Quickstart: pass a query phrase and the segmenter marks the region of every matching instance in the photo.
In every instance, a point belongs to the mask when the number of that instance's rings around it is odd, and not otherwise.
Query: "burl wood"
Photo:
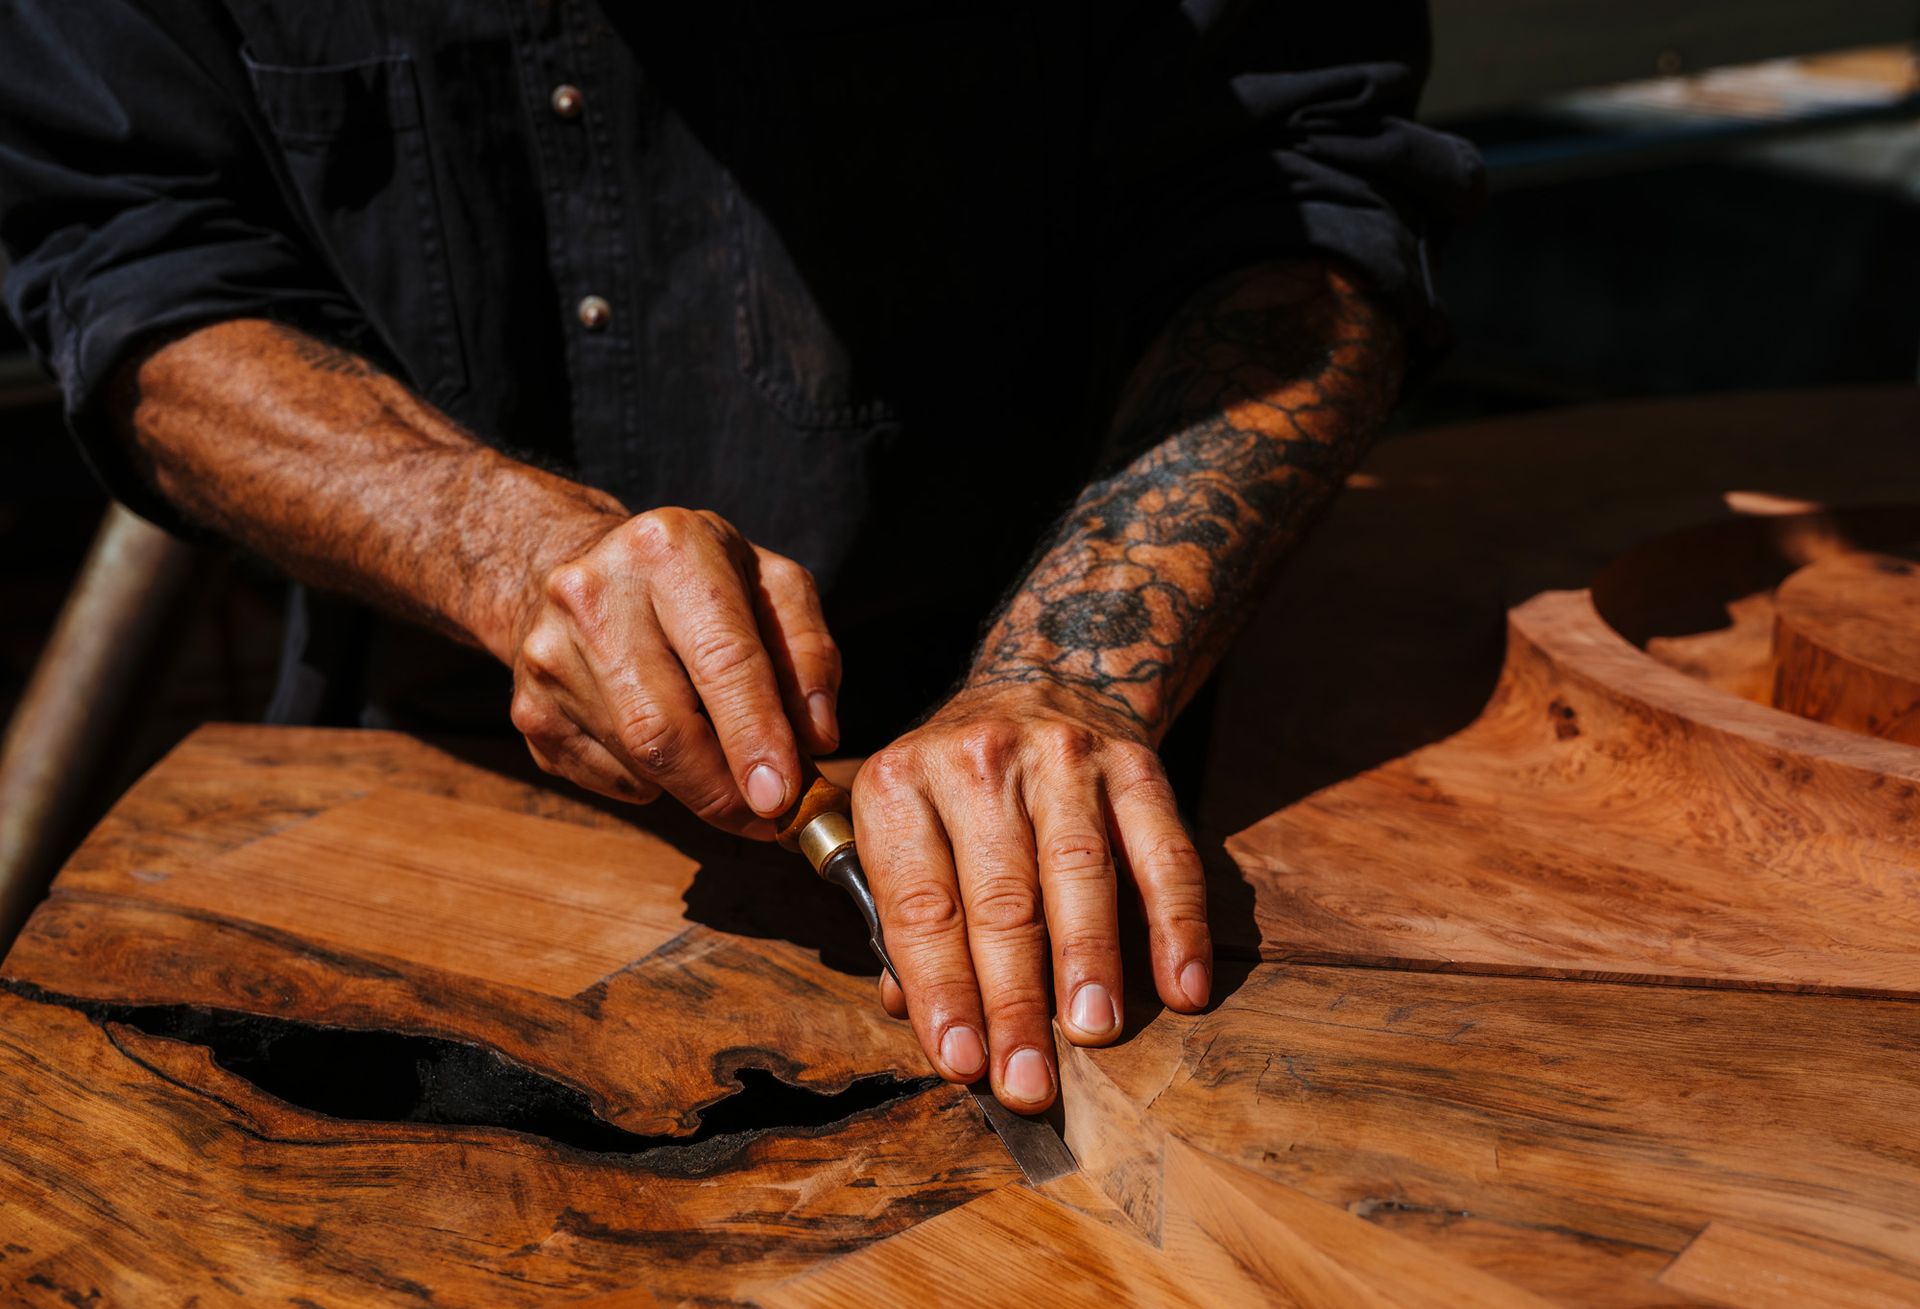
[[[78,852],[6,961],[0,1007],[0,1235],[0,1283],[17,1299],[144,1305],[184,1301],[529,1303],[637,1287],[664,1300],[745,1298],[751,1288],[887,1235],[1019,1176],[963,1090],[930,1083],[909,1033],[877,1009],[871,979],[822,965],[819,948],[722,932],[689,920],[690,907],[727,922],[736,898],[767,897],[792,920],[814,894],[841,914],[840,896],[782,850],[714,867],[599,810],[389,734],[209,727],[196,734],[130,792]],[[265,1044],[243,1029],[210,1039],[205,1011],[269,1020]]]
[[[1100,1051],[1062,1046],[1062,1124],[1081,1171],[1028,1188],[964,1091],[929,1080],[908,1029],[880,1012],[861,924],[794,854],[710,834],[663,805],[637,813],[568,797],[499,761],[384,734],[209,727],[128,793],[75,854],[0,973],[0,1299],[32,1304],[969,1304],[1397,1306],[1902,1305],[1920,1297],[1920,748],[1897,729],[1912,626],[1900,550],[1920,537],[1920,399],[1898,391],[1720,399],[1526,417],[1386,443],[1284,579],[1227,671],[1199,834],[1212,862],[1218,1003],[1204,1016],[1169,1015],[1135,989],[1125,1039]]]
[[[1793,713],[1865,734],[1920,746],[1920,567],[1909,559],[1867,552],[1841,553],[1797,571],[1776,591],[1773,703]]]

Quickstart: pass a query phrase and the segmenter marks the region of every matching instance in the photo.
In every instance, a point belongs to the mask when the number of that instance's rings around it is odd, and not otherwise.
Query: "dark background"
[[[1436,65],[1427,116],[1477,142],[1488,154],[1493,195],[1480,220],[1454,235],[1436,274],[1459,340],[1453,355],[1410,396],[1393,430],[1629,396],[1914,381],[1920,353],[1920,115],[1911,57],[1920,4],[1890,0],[1800,4],[1554,0],[1436,0]],[[17,700],[105,506],[64,433],[52,389],[25,358],[10,327],[0,323],[0,713]],[[206,551],[189,598],[170,619],[126,713],[92,726],[113,742],[76,831],[175,740],[202,720],[257,718],[271,688],[282,597],[270,570],[235,555]],[[1867,46],[1868,53],[1801,57]]]

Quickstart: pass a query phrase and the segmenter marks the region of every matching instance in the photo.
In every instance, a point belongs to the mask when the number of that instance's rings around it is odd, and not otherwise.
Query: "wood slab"
[[[698,864],[666,843],[640,832],[603,831],[434,795],[382,787],[199,865],[190,878],[147,869],[151,898],[286,930],[326,944],[406,960],[564,998],[623,968],[686,929],[680,899]]]
[[[963,1090],[932,1083],[908,1030],[879,1011],[863,932],[841,897],[783,852],[719,837],[662,804],[640,812],[555,790],[513,749],[429,745],[392,734],[215,727],[196,734],[126,795],[74,855],[0,974],[0,1300],[30,1304],[372,1304],[1263,1303],[1311,1306],[1897,1304],[1920,1271],[1920,1108],[1910,1073],[1920,1020],[1911,965],[1915,748],[1770,706],[1776,586],[1843,547],[1888,550],[1920,492],[1912,390],[1706,399],[1517,418],[1387,442],[1287,576],[1228,671],[1202,824],[1203,847],[1255,826],[1215,868],[1219,1003],[1201,1017],[1170,1016],[1133,994],[1125,1039],[1098,1052],[1063,1048],[1063,1121],[1082,1171],[1029,1190]],[[1842,510],[1868,490],[1896,513]]]
[[[910,1035],[875,1005],[872,977],[837,971],[800,943],[727,934],[690,916],[722,918],[740,888],[780,897],[797,929],[816,881],[783,852],[771,863],[691,831],[670,843],[585,804],[394,734],[216,727],[199,731],[130,792],[84,844],[0,972],[0,1227],[5,1298],[147,1305],[192,1288],[201,1301],[534,1303],[603,1293],[723,1301],[895,1232],[1019,1177],[965,1091],[930,1081]],[[697,890],[711,876],[740,885],[725,894]]]
[[[1554,1304],[1644,1306],[1713,1302],[1700,1289],[1729,1261],[1703,1252],[1664,1275],[1714,1224],[1798,1243],[1795,1258],[1756,1256],[1748,1281],[1855,1265],[1863,1289],[1920,1276],[1920,1085],[1910,1076],[1911,1052],[1920,1048],[1920,1005],[1901,1001],[1269,964],[1220,981],[1226,998],[1202,1017],[1160,1014],[1121,1047],[1063,1051],[1067,1138],[1086,1171],[1148,1234],[1164,1241],[1194,1203],[1177,1195],[1188,1149],[1284,1187],[1256,1205],[1328,1257],[1380,1281],[1385,1267],[1427,1267],[1367,1246],[1337,1224],[1369,1227]],[[1479,1291],[1455,1303],[1493,1303]]]
[[[1263,957],[1546,976],[1607,978],[1876,995],[1920,995],[1920,748],[1856,734],[1747,701],[1679,673],[1632,646],[1599,617],[1587,592],[1547,592],[1513,611],[1505,672],[1483,715],[1467,730],[1310,796],[1230,839],[1228,849],[1254,886]]]
[[[1793,713],[1861,733],[1920,746],[1920,566],[1908,559],[1868,552],[1846,552],[1798,570],[1777,589],[1773,647],[1773,704]]]
[[[1553,410],[1402,435],[1384,440],[1349,482],[1348,490],[1289,562],[1223,670],[1200,818],[1201,833],[1219,842],[1300,798],[1458,732],[1479,716],[1500,676],[1508,611],[1545,591],[1598,587],[1599,576],[1638,547],[1681,533],[1805,520],[1810,511],[1868,505],[1920,506],[1920,459],[1914,458],[1914,433],[1920,430],[1920,387],[1892,386],[1684,398]],[[1763,588],[1754,584],[1729,593],[1680,625],[1629,634],[1630,639],[1712,633],[1731,624],[1723,604]],[[1215,940],[1254,958],[1258,941],[1232,887],[1226,887],[1223,909],[1243,911]],[[1761,561],[1788,560],[1763,586],[1768,591],[1820,549],[1818,533],[1802,531],[1797,560],[1770,541]],[[1645,594],[1649,576],[1679,576],[1697,552],[1665,550],[1656,569],[1638,570],[1632,584]],[[1885,550],[1920,538],[1888,527],[1871,533],[1870,548]],[[1720,546],[1710,561],[1716,578],[1738,550]],[[1602,597],[1617,630],[1628,622]]]

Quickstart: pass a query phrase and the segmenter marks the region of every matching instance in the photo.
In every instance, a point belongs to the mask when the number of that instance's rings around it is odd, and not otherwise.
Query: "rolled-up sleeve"
[[[1403,0],[1370,5],[1286,4],[1271,0],[1188,0],[1161,10],[1120,52],[1102,97],[1098,140],[1106,203],[1104,237],[1132,311],[1162,314],[1200,282],[1260,260],[1316,252],[1336,257],[1357,271],[1407,325],[1418,358],[1439,349],[1446,335],[1429,272],[1429,250],[1449,226],[1477,208],[1484,188],[1480,157],[1470,144],[1414,120],[1430,52],[1425,4]]]
[[[239,89],[236,43],[201,6],[55,0],[19,0],[0,8],[0,239],[12,261],[3,290],[8,312],[63,390],[69,421],[97,475],[114,496],[157,521],[174,521],[137,472],[122,439],[105,419],[106,392],[118,364],[148,340],[215,321],[252,316],[349,327],[358,319],[351,302],[307,248],[300,226],[284,205]]]

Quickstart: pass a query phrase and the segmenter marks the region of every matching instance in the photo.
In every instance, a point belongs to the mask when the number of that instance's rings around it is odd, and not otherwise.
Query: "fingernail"
[[[770,765],[760,764],[751,769],[747,776],[747,799],[755,812],[764,815],[774,815],[782,810],[786,797],[786,783]]]
[[[1188,963],[1182,971],[1179,980],[1181,991],[1193,1007],[1200,1008],[1207,1004],[1210,990],[1209,968],[1201,962],[1196,960]]]
[[[815,731],[821,739],[837,742],[838,733],[835,729],[833,698],[824,691],[817,691],[808,696],[808,710],[811,723]]]
[[[985,1051],[980,1036],[970,1027],[955,1026],[948,1029],[941,1041],[940,1052],[942,1060],[954,1074],[971,1079],[979,1076],[985,1065]]]
[[[1117,1025],[1116,1011],[1108,989],[1098,983],[1088,983],[1080,988],[1073,997],[1070,1014],[1072,1024],[1083,1033],[1092,1036],[1105,1036]]]
[[[1037,1049],[1025,1048],[1014,1053],[1008,1060],[1004,1077],[1004,1088],[1009,1095],[1022,1102],[1037,1103],[1046,1099],[1051,1092],[1051,1078],[1044,1058]]]

